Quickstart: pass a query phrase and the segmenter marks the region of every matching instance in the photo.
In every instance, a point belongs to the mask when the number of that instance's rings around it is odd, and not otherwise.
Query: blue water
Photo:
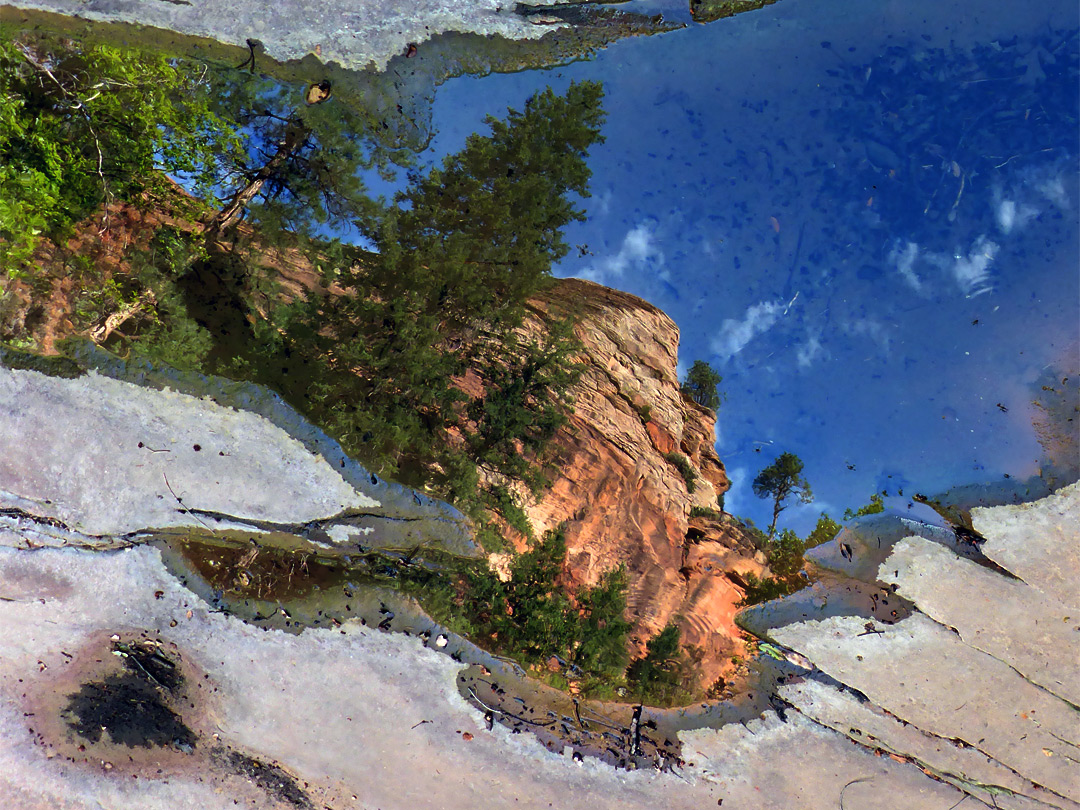
[[[706,358],[724,375],[717,448],[734,483],[725,508],[767,524],[770,510],[749,489],[753,476],[783,450],[802,456],[817,501],[787,511],[780,523],[805,532],[822,509],[836,516],[878,491],[905,495],[1035,474],[1042,452],[1030,423],[1031,386],[1043,368],[1076,349],[1080,307],[1078,236],[1078,8],[1074,2],[1023,3],[784,0],[764,10],[662,36],[620,42],[594,59],[556,70],[453,80],[438,90],[434,115],[437,134],[430,159],[458,149],[486,114],[499,115],[547,84],[561,89],[574,79],[601,79],[606,87],[606,142],[591,153],[593,196],[584,203],[589,217],[566,234],[574,249],[556,273],[582,276],[637,294],[664,309],[680,326],[682,363]]]

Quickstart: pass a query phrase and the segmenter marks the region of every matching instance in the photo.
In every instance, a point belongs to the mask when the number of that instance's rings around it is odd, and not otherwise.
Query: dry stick
[[[490,706],[480,699],[473,688],[471,686],[468,690],[471,697],[485,709],[490,712],[510,717],[530,725],[547,728],[555,725],[555,720],[550,721],[545,723],[531,720],[508,711]]]
[[[844,810],[843,796],[847,788],[856,783],[872,781],[872,777],[862,777],[860,778],[854,779],[845,784],[840,793],[839,800],[839,804],[840,810]]]
[[[163,471],[163,477],[169,490],[180,506],[184,507],[184,513],[191,515],[205,527],[212,532],[214,530],[207,524],[196,514],[184,504],[182,500],[175,492],[168,481],[167,476]]]
[[[107,317],[103,323],[92,330],[91,336],[95,342],[101,343],[108,339],[111,334],[127,321],[141,313],[147,308],[156,304],[156,299],[152,291],[147,291],[134,303]]]

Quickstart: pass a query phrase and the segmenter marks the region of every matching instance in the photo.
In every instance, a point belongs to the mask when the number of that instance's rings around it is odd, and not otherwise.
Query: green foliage
[[[822,544],[833,540],[842,528],[841,524],[832,519],[827,513],[822,512],[814,528],[805,540],[805,548],[809,549]]]
[[[675,467],[683,478],[686,484],[688,493],[694,493],[696,486],[696,480],[697,476],[692,465],[687,457],[677,452],[664,453],[664,458]]]
[[[416,175],[392,205],[370,199],[358,177],[373,164],[359,120],[335,101],[304,107],[294,89],[237,71],[207,71],[181,60],[74,45],[62,54],[4,41],[0,46],[0,262],[11,277],[11,263],[27,259],[41,237],[55,238],[112,199],[151,205],[179,196],[167,175],[190,180],[203,203],[189,230],[161,229],[148,247],[125,256],[132,272],[98,270],[83,256],[80,315],[87,326],[127,307],[146,306],[109,339],[108,347],[179,366],[254,380],[275,389],[377,472],[453,499],[476,518],[492,508],[529,535],[526,516],[505,487],[480,488],[478,470],[522,481],[538,493],[547,483],[539,465],[549,438],[564,424],[577,347],[568,319],[527,340],[511,332],[524,319],[526,301],[550,283],[551,264],[567,254],[562,228],[583,217],[577,198],[588,196],[587,149],[600,141],[602,87],[594,82],[575,83],[561,96],[547,89],[501,120],[487,119],[491,134],[471,136],[462,150],[425,175]],[[626,665],[625,570],[609,571],[596,586],[570,595],[558,583],[566,542],[559,532],[548,534],[514,559],[507,584],[486,570],[472,570],[453,588],[432,586],[437,609],[498,649],[533,662],[557,654],[584,676],[617,681]],[[339,290],[285,299],[274,286],[276,247],[303,250]],[[327,224],[344,226],[377,246],[375,253],[316,238]],[[470,400],[458,386],[469,370],[480,373],[482,394]],[[232,227],[243,216],[253,228]],[[500,543],[488,530],[487,547]]]
[[[165,174],[184,175],[204,194],[216,183],[221,165],[240,154],[236,128],[211,111],[206,82],[190,66],[129,50],[98,47],[52,53],[6,39],[0,42],[0,265],[7,268],[27,259],[39,239],[59,232],[112,198],[132,199],[141,193],[165,188]]]
[[[588,172],[582,151],[599,140],[599,85],[573,84],[564,98],[545,91],[522,113],[511,110],[505,122],[490,120],[492,135],[471,137],[462,153],[452,156],[397,199],[405,207],[388,210],[378,228],[379,254],[344,251],[333,278],[346,292],[331,309],[315,298],[281,311],[278,318],[289,359],[275,365],[282,372],[270,381],[374,468],[407,483],[465,495],[456,479],[462,456],[492,472],[524,480],[536,493],[547,483],[534,465],[550,437],[565,421],[566,393],[577,375],[570,361],[576,349],[569,322],[554,324],[545,334],[525,342],[509,332],[524,316],[524,301],[548,282],[552,262],[565,254],[560,228],[578,216],[569,195],[587,193]],[[471,368],[484,380],[483,396],[469,403],[454,382]],[[449,441],[450,425],[465,436],[464,448]]]
[[[772,572],[778,578],[787,580],[798,574],[802,567],[802,559],[805,548],[803,541],[791,529],[785,529],[780,532],[779,536],[771,540],[766,552]]]
[[[783,579],[772,577],[766,577],[760,578],[753,574],[747,574],[746,579],[747,584],[744,597],[740,604],[745,607],[778,599],[793,593],[802,586],[795,583],[791,583]]]
[[[690,518],[701,517],[716,520],[720,519],[721,514],[715,510],[698,506],[692,506],[690,512]]]
[[[799,590],[807,585],[809,580],[801,574],[805,552],[811,548],[833,539],[842,527],[827,514],[822,512],[815,527],[805,540],[800,539],[794,532],[788,529],[783,530],[777,538],[771,540],[759,532],[762,542],[761,549],[765,554],[772,573],[771,577],[759,578],[751,574],[747,576],[747,589],[741,605],[751,605],[783,597]]]
[[[524,111],[510,110],[504,122],[489,117],[490,136],[470,135],[464,148],[396,198],[400,206],[385,219],[379,241],[380,252],[386,259],[386,294],[409,293],[419,279],[430,292],[423,304],[452,325],[475,322],[516,324],[525,301],[545,282],[552,264],[568,252],[561,229],[584,216],[568,195],[588,196],[589,169],[582,157],[592,145],[602,141],[599,131],[604,116],[600,103],[603,91],[597,82],[573,83],[562,97],[548,89],[527,100]]]
[[[681,387],[682,393],[696,403],[712,410],[716,411],[724,400],[723,394],[718,391],[718,387],[722,381],[722,376],[711,367],[706,361],[696,360],[689,371]]]
[[[504,475],[525,480],[536,495],[547,482],[533,473],[532,459],[539,455],[555,432],[566,423],[565,407],[569,404],[568,391],[581,373],[570,360],[578,345],[572,336],[572,323],[568,320],[554,322],[541,340],[533,339],[523,343],[513,334],[507,335],[497,346],[486,344],[473,365],[486,382],[483,396],[469,404],[467,412],[471,427],[468,438],[470,455],[477,463]]]
[[[509,525],[528,538],[533,538],[533,530],[526,514],[517,502],[512,493],[504,486],[493,485],[488,488],[490,499],[489,503],[504,517]]]
[[[772,498],[774,503],[773,518],[768,532],[770,539],[774,536],[777,519],[781,511],[785,508],[787,499],[795,495],[802,503],[810,503],[814,498],[808,482],[802,474],[803,462],[797,455],[784,452],[770,465],[761,471],[753,482],[753,492],[760,498]]]
[[[581,589],[573,601],[558,583],[566,552],[564,535],[560,529],[548,533],[510,563],[510,580],[504,582],[488,569],[477,569],[468,575],[465,592],[461,601],[464,617],[475,630],[476,638],[490,647],[528,662],[539,663],[554,655],[576,667],[582,674],[610,678],[621,676],[626,660],[626,639],[630,626],[625,619],[627,577],[623,568],[607,572],[596,586]]]
[[[572,660],[581,670],[610,678],[621,677],[628,663],[627,639],[631,626],[625,619],[628,579],[625,567],[621,566],[604,574],[596,586],[584,588],[579,592],[577,600],[583,615],[581,626],[581,641]]]
[[[681,634],[677,625],[673,621],[646,643],[646,655],[633,661],[627,671],[627,680],[641,701],[647,701],[653,705],[666,705],[672,703],[685,691],[688,663],[680,647]]]
[[[869,503],[864,505],[853,511],[849,508],[845,510],[843,519],[846,522],[858,517],[885,512],[885,507],[883,502],[883,498],[881,494],[876,493],[871,496]]]

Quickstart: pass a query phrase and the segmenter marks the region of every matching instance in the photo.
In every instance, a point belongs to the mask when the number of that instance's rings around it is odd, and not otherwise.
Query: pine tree
[[[770,539],[774,537],[777,520],[780,513],[787,506],[786,501],[794,495],[804,504],[812,502],[813,495],[808,482],[802,474],[803,462],[798,456],[785,452],[780,455],[773,463],[761,471],[753,482],[753,491],[759,498],[773,498],[773,515],[768,534]]]

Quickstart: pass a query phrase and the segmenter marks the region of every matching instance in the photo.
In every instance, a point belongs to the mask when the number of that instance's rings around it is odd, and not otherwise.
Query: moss
[[[676,468],[685,481],[688,493],[692,493],[695,491],[696,473],[688,458],[680,453],[671,452],[664,455],[665,459]]]
[[[68,379],[72,379],[85,375],[87,367],[72,359],[64,356],[46,356],[11,346],[0,344],[0,364],[10,369],[29,370],[36,371],[50,376]]]
[[[692,518],[701,517],[713,520],[719,520],[721,517],[720,513],[715,510],[698,506],[693,506],[690,511],[690,517]]]

